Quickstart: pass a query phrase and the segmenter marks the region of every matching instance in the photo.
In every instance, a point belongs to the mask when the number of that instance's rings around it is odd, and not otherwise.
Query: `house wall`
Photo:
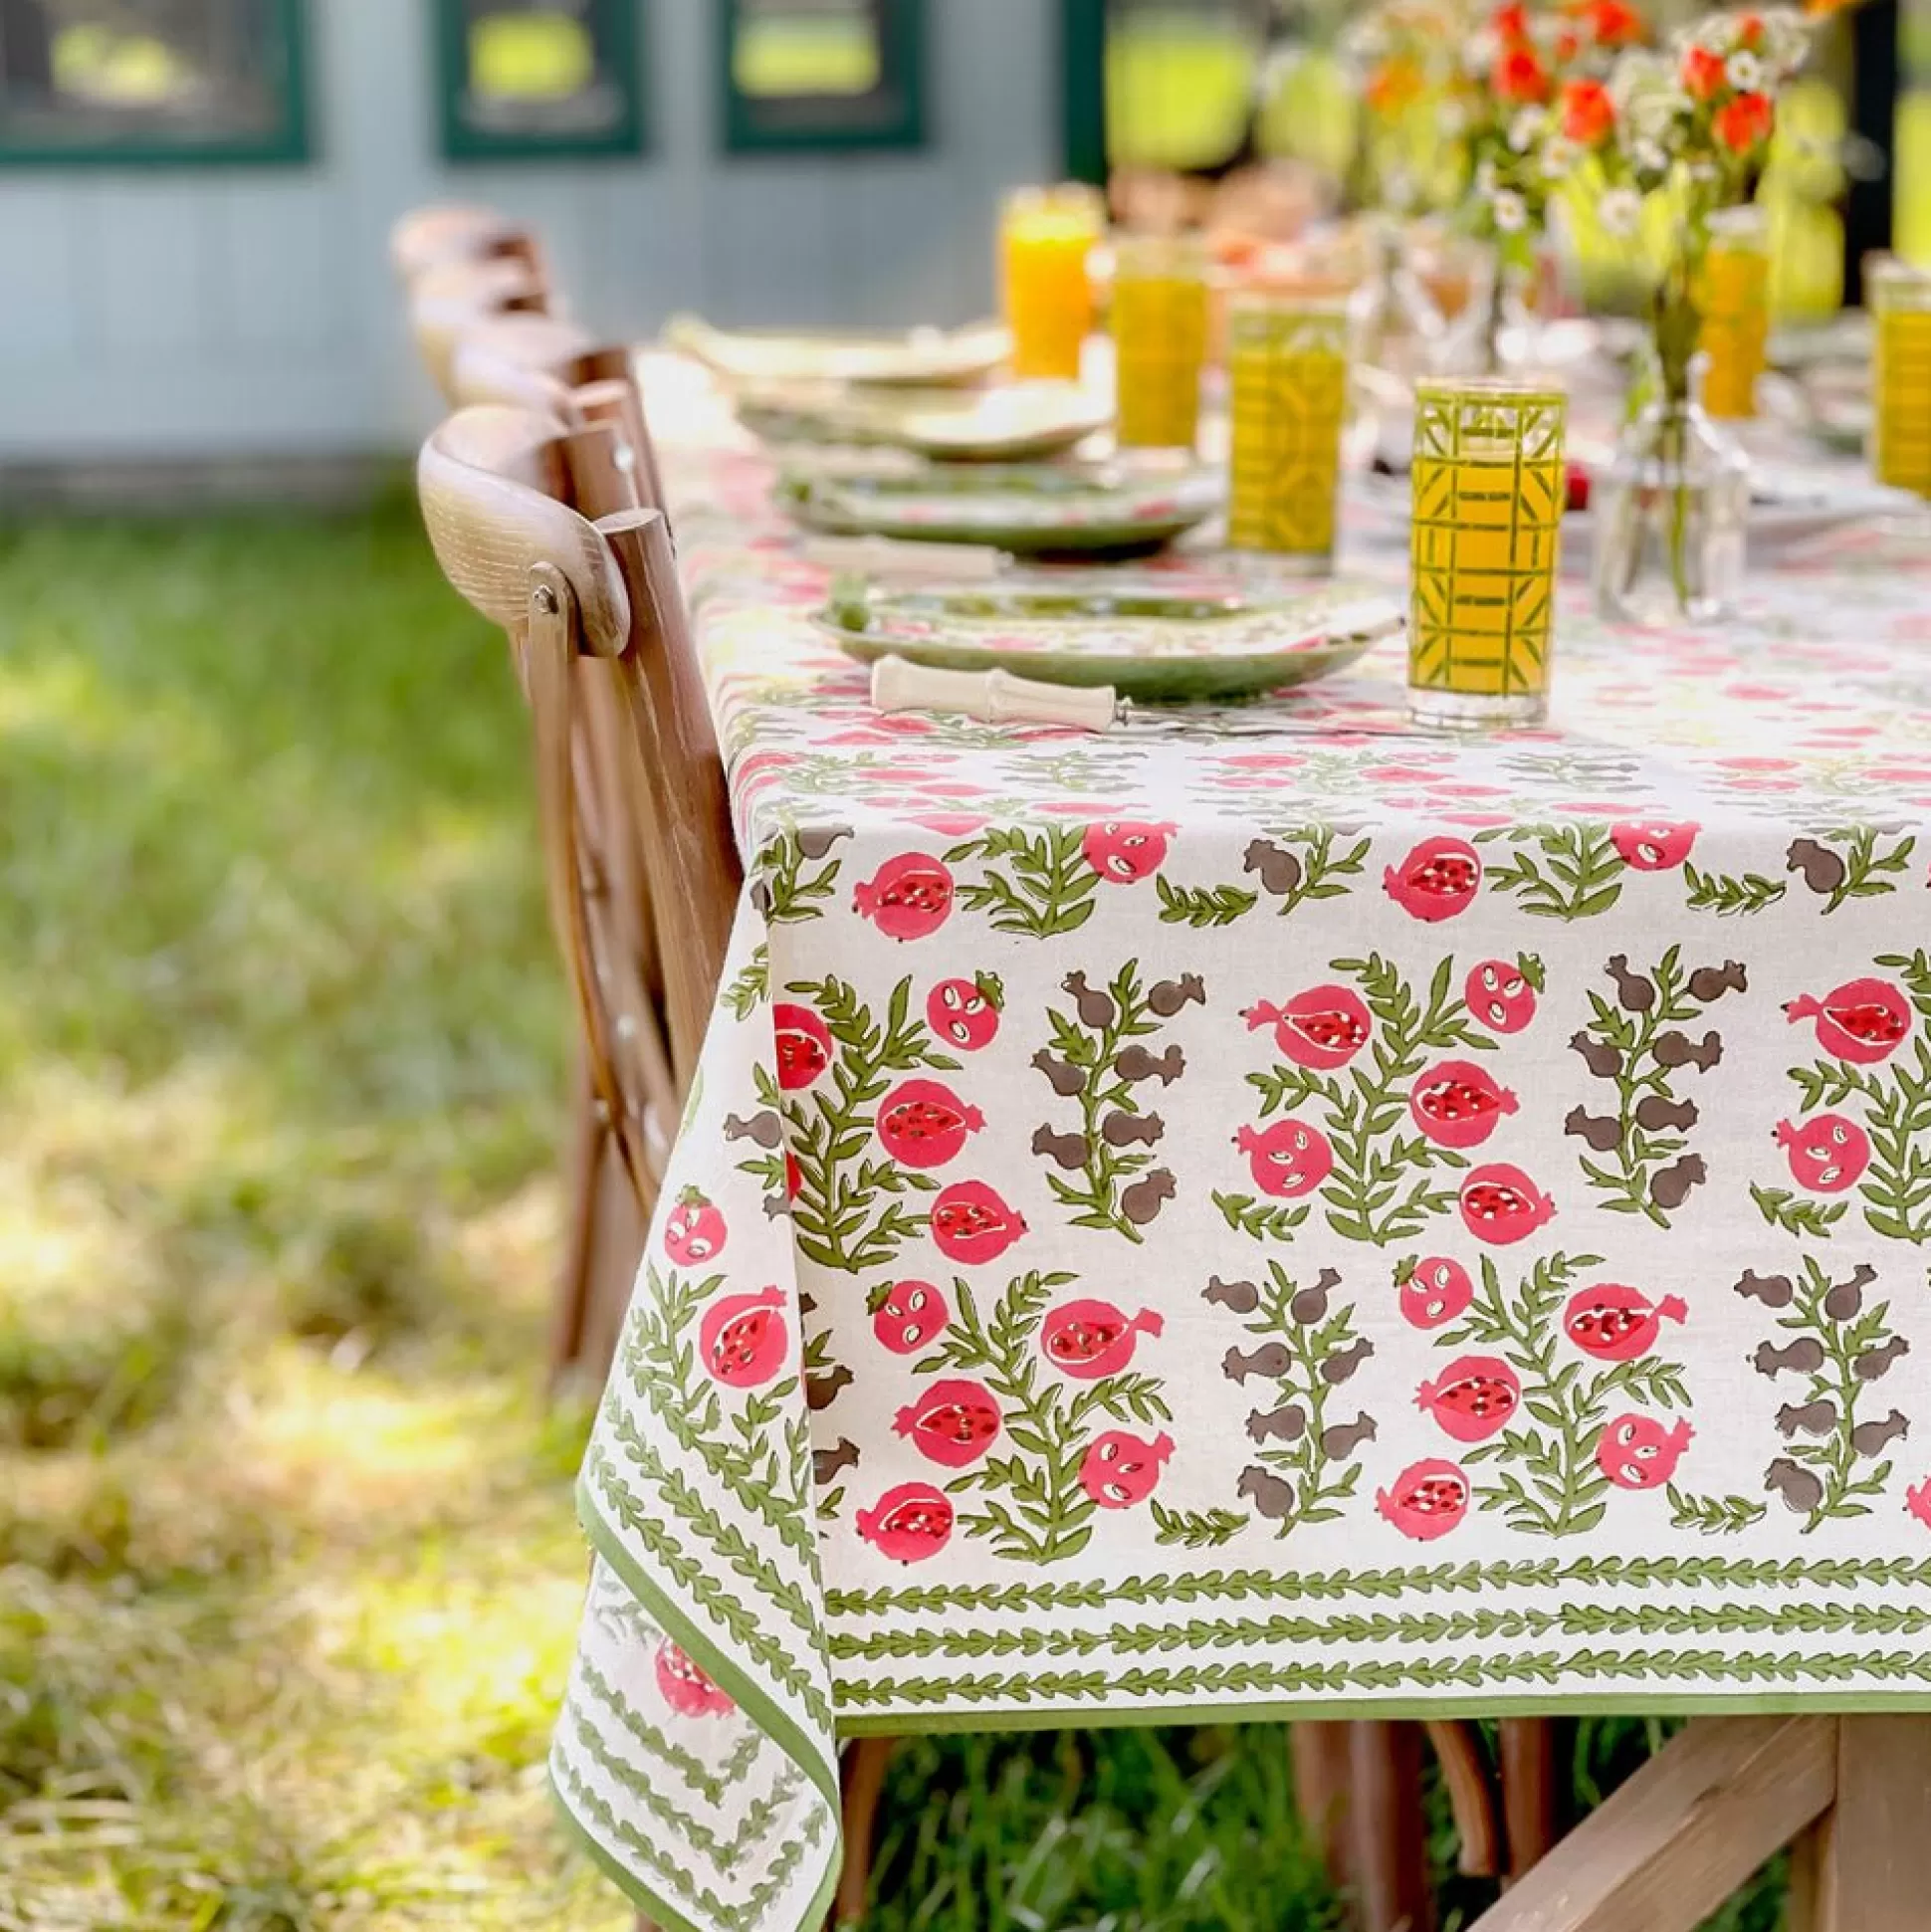
[[[647,154],[610,160],[447,165],[438,155],[430,22],[419,0],[309,0],[314,158],[305,168],[0,169],[0,463],[162,457],[326,456],[408,448],[437,407],[415,363],[386,257],[386,231],[399,212],[434,199],[484,200],[537,226],[548,241],[574,313],[601,332],[646,335],[678,309],[730,323],[901,323],[970,320],[991,302],[991,229],[1000,192],[1056,172],[1060,148],[1054,9],[1044,0],[930,0],[928,146],[914,153],[723,156],[713,0],[645,0]]]

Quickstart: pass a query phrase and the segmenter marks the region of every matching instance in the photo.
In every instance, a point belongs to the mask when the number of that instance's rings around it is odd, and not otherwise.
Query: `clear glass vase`
[[[1730,613],[1742,588],[1751,480],[1748,458],[1735,440],[1709,418],[1700,403],[1700,369],[1683,389],[1654,397],[1623,431],[1609,469],[1593,483],[1593,602],[1599,617],[1646,629],[1716,621]]]

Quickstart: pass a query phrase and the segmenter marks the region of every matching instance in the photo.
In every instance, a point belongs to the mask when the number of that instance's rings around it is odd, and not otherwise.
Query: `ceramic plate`
[[[971,671],[999,669],[1066,685],[1111,685],[1121,694],[1151,701],[1192,701],[1253,695],[1313,681],[1351,665],[1402,622],[1400,607],[1384,595],[1338,582],[1307,594],[1184,594],[1154,583],[1122,582],[1104,590],[1017,586],[885,590],[860,586],[826,606],[817,618],[849,654],[867,663],[889,653],[938,668]]]
[[[988,322],[951,330],[927,326],[889,335],[722,330],[695,317],[678,317],[665,326],[666,342],[693,355],[718,374],[734,382],[835,381],[897,387],[966,384],[981,380],[1006,360],[1011,336],[1002,324]]]
[[[920,474],[833,478],[792,476],[780,484],[780,499],[808,527],[834,535],[874,536],[990,545],[1023,554],[1119,553],[1155,549],[1221,509],[1225,495],[1220,478],[1210,471],[1187,471],[1169,478],[1134,479],[1124,474],[1039,465],[984,465],[962,469],[934,468]]]
[[[926,389],[873,394],[835,385],[759,385],[740,393],[737,404],[740,420],[755,434],[779,442],[807,441],[894,446],[943,461],[1022,461],[1061,454],[1112,422],[1111,404],[1069,382],[1007,383],[973,391]]]

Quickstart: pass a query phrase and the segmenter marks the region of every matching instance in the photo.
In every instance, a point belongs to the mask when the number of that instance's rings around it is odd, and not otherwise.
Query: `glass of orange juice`
[[[1476,730],[1538,724],[1547,714],[1561,523],[1566,503],[1566,397],[1562,389],[1501,378],[1437,378],[1417,382],[1412,459],[1408,711],[1416,723],[1435,730]]]
[[[1122,447],[1191,449],[1197,432],[1201,372],[1205,358],[1208,317],[1205,246],[1197,239],[1181,236],[1128,235],[1115,239],[1111,314],[1117,380],[1117,439]]]
[[[1256,291],[1236,297],[1229,309],[1228,343],[1231,431],[1228,542],[1234,547],[1298,556],[1322,567],[1331,562],[1336,544],[1341,443],[1348,405],[1350,315],[1346,302]]]
[[[1105,207],[1096,191],[1076,183],[1053,187],[1021,189],[1008,197],[1002,209],[999,243],[1003,311],[1013,336],[1012,367],[1019,377],[1079,378],[1083,345],[1093,326],[1094,307],[1088,259],[1104,233]]]
[[[1876,480],[1931,498],[1931,272],[1886,257],[1865,262],[1866,299],[1873,316],[1871,460]]]
[[[1700,345],[1708,358],[1703,381],[1702,403],[1709,416],[1742,420],[1756,415],[1756,383],[1767,364],[1770,263],[1767,211],[1754,203],[1718,210],[1709,216],[1710,237],[1703,266],[1700,293],[1703,321]]]

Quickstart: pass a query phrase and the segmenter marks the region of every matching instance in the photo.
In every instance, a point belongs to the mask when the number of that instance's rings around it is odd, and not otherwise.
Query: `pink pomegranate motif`
[[[734,1388],[753,1388],[771,1380],[783,1365],[788,1335],[780,1313],[785,1297],[775,1285],[756,1292],[726,1297],[707,1312],[700,1327],[700,1357],[712,1379]]]
[[[931,1461],[953,1468],[966,1467],[986,1453],[999,1433],[1002,1418],[996,1401],[982,1385],[971,1380],[952,1379],[936,1382],[922,1391],[917,1401],[898,1410],[894,1428]]]
[[[1470,1484],[1462,1468],[1443,1459],[1419,1460],[1401,1471],[1391,1488],[1377,1491],[1377,1510],[1398,1531],[1413,1540],[1432,1541],[1450,1532],[1466,1518],[1470,1498]]]
[[[910,1278],[887,1286],[873,1312],[873,1331],[878,1342],[893,1354],[910,1355],[926,1345],[950,1322],[949,1306],[939,1287],[927,1282]]]
[[[663,1243],[667,1256],[675,1265],[687,1267],[698,1266],[715,1259],[727,1244],[727,1226],[721,1211],[697,1187],[687,1187],[679,1195],[663,1230]]]
[[[1587,1287],[1572,1297],[1565,1310],[1564,1329],[1570,1340],[1591,1356],[1615,1363],[1635,1360],[1648,1353],[1656,1344],[1662,1321],[1681,1323],[1686,1319],[1688,1307],[1680,1297],[1669,1295],[1652,1304],[1638,1289],[1622,1284],[1606,1282]]]
[[[809,1087],[825,1070],[832,1056],[833,1041],[824,1020],[814,1009],[791,1002],[777,1002],[771,1010],[779,1087],[786,1092]]]
[[[1461,1184],[1458,1201],[1461,1218],[1470,1235],[1500,1247],[1521,1240],[1554,1217],[1554,1204],[1518,1167],[1499,1163],[1474,1170]]]
[[[1472,1443],[1486,1440],[1508,1422],[1522,1400],[1519,1377],[1507,1362],[1495,1356],[1470,1355],[1457,1358],[1433,1381],[1420,1384],[1415,1405],[1430,1414],[1445,1432],[1459,1441]]]
[[[1293,1064],[1313,1070],[1332,1071],[1344,1067],[1369,1040],[1373,1016],[1358,992],[1340,984],[1324,984],[1302,991],[1280,1006],[1262,1000],[1243,1012],[1249,1031],[1272,1025],[1278,1050]]]
[[[1912,1021],[1912,1007],[1902,990],[1893,983],[1873,977],[1851,979],[1821,998],[1805,995],[1786,1004],[1785,1012],[1792,1023],[1815,1018],[1817,1041],[1822,1050],[1855,1064],[1877,1064],[1888,1058],[1905,1039]]]
[[[934,1033],[952,1047],[973,1052],[989,1044],[998,1031],[1000,1017],[999,982],[983,976],[977,979],[948,978],[934,987],[927,1001],[927,1020]]]
[[[1464,999],[1475,1023],[1496,1034],[1513,1034],[1526,1028],[1536,1014],[1538,990],[1523,966],[1539,972],[1540,963],[1532,959],[1519,966],[1495,958],[1478,964],[1469,972],[1464,983]]]
[[[854,895],[854,908],[889,938],[903,942],[926,937],[942,927],[953,909],[954,877],[942,861],[920,853],[905,853],[887,861],[871,881],[857,885]]]
[[[1845,1191],[1856,1185],[1870,1163],[1871,1149],[1867,1134],[1856,1122],[1841,1114],[1824,1113],[1798,1125],[1785,1121],[1777,1123],[1775,1142],[1786,1151],[1792,1175],[1797,1183],[1810,1191],[1832,1194]]]
[[[1625,864],[1634,870],[1650,872],[1673,869],[1688,858],[1701,827],[1695,822],[1629,820],[1612,824],[1609,830],[1611,844]]]
[[[1471,1060],[1445,1060],[1418,1077],[1409,1095],[1409,1109],[1416,1126],[1427,1139],[1440,1146],[1459,1150],[1479,1146],[1489,1138],[1503,1116],[1517,1112],[1517,1095],[1499,1086],[1485,1068]]]
[[[1657,1418],[1626,1412],[1605,1424],[1595,1450],[1598,1465],[1610,1482],[1621,1488],[1636,1490],[1653,1489],[1669,1481],[1694,1432],[1687,1420],[1680,1420],[1667,1429]]]
[[[1163,1317],[1149,1308],[1130,1318],[1111,1302],[1088,1299],[1065,1303],[1048,1313],[1041,1330],[1041,1348],[1049,1363],[1071,1378],[1094,1381],[1123,1372],[1131,1362],[1139,1335],[1158,1338],[1164,1331]]]
[[[1172,1438],[1163,1431],[1150,1442],[1121,1429],[1103,1433],[1087,1449],[1080,1465],[1079,1480],[1093,1502],[1102,1508],[1123,1509],[1145,1500],[1158,1485],[1164,1465],[1176,1446]]]
[[[1330,1143],[1319,1129],[1289,1118],[1264,1129],[1242,1127],[1233,1140],[1238,1151],[1247,1156],[1254,1184],[1263,1192],[1276,1198],[1298,1198],[1318,1188],[1331,1175],[1335,1160]]]
[[[903,1082],[880,1102],[875,1124],[878,1137],[890,1159],[903,1166],[929,1170],[946,1165],[964,1150],[967,1135],[983,1128],[983,1118],[978,1108],[963,1103],[945,1084],[927,1079],[914,1079]]]
[[[1453,837],[1435,836],[1418,843],[1398,865],[1385,869],[1385,890],[1406,913],[1429,924],[1446,920],[1465,912],[1475,901],[1482,879],[1482,861],[1473,844]]]
[[[684,1717],[706,1717],[732,1713],[736,1708],[734,1703],[675,1641],[666,1638],[659,1646],[655,1659],[655,1677],[661,1695],[671,1710]]]
[[[982,1265],[993,1261],[1027,1230],[1025,1221],[985,1181],[969,1181],[955,1183],[939,1192],[930,1215],[931,1234],[944,1255],[965,1265]]]
[[[1127,884],[1137,883],[1156,873],[1166,857],[1168,841],[1178,829],[1175,824],[1119,820],[1090,824],[1083,835],[1082,850],[1087,863],[1104,882]]]
[[[927,1482],[917,1481],[900,1484],[884,1493],[873,1508],[856,1511],[856,1531],[890,1560],[908,1564],[926,1560],[940,1553],[952,1535],[955,1522],[955,1508],[945,1493]]]
[[[1464,1312],[1473,1298],[1473,1285],[1467,1270],[1457,1261],[1440,1255],[1417,1260],[1399,1281],[1400,1310],[1404,1319],[1417,1329],[1430,1330],[1444,1325]]]
[[[1908,1513],[1925,1526],[1931,1527],[1931,1477],[1927,1477],[1924,1481],[1906,1491],[1906,1508]]]

